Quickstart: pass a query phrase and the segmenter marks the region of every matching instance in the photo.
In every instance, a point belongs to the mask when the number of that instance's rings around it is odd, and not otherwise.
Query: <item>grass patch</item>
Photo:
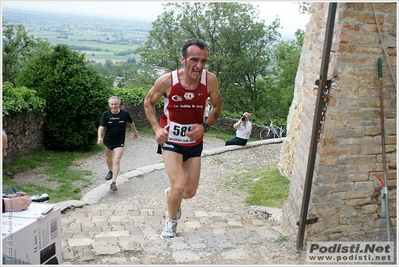
[[[288,237],[283,235],[280,235],[278,239],[278,242],[282,243],[283,242],[287,242],[288,241]]]
[[[80,193],[82,189],[87,187],[92,183],[88,177],[93,173],[88,170],[74,170],[70,168],[75,160],[88,158],[93,155],[104,150],[104,146],[94,145],[91,151],[83,152],[49,151],[42,147],[32,153],[12,162],[9,164],[3,164],[2,175],[3,173],[2,186],[3,190],[12,194],[12,186],[32,196],[38,194],[45,193],[49,194],[49,203],[56,203],[68,200],[78,200],[81,198]],[[12,179],[12,175],[34,169],[39,167],[43,168],[43,172],[47,178],[37,181],[17,181]],[[143,127],[138,129],[141,136],[150,136],[155,138],[155,135],[151,127]],[[126,129],[127,133],[132,131],[130,127]]]
[[[94,146],[89,152],[72,152],[50,151],[43,148],[39,148],[31,154],[3,166],[3,175],[2,186],[4,191],[12,192],[11,188],[15,187],[20,191],[26,192],[30,195],[34,195],[42,193],[47,193],[50,198],[49,202],[54,203],[67,200],[76,200],[80,199],[79,194],[82,188],[89,186],[92,182],[86,177],[93,173],[87,170],[73,170],[69,168],[76,159],[87,158],[104,149],[99,146]],[[49,177],[40,184],[35,184],[27,182],[17,182],[12,179],[13,174],[33,169],[39,167],[43,167],[45,175]],[[46,186],[47,183],[51,183],[56,186]]]
[[[273,165],[258,169],[251,169],[246,172],[235,175],[227,181],[224,182],[224,185],[233,189],[250,194],[245,198],[245,203],[248,205],[264,206],[269,207],[282,208],[283,202],[288,199],[289,187],[290,181],[279,173],[277,166]]]
[[[147,127],[139,128],[138,127],[139,135],[142,136],[151,136],[155,138],[155,134],[151,127],[149,126],[145,126]],[[127,128],[127,132],[132,130],[131,128]]]
[[[49,203],[55,203],[70,200],[78,200],[81,198],[80,193],[82,188],[88,187],[91,183],[88,177],[93,173],[88,170],[73,170],[70,168],[75,160],[88,158],[93,155],[104,150],[104,146],[99,146],[95,145],[89,152],[74,152],[50,151],[43,148],[39,148],[31,154],[27,155],[20,159],[14,161],[9,164],[3,164],[3,178],[2,182],[3,190],[11,193],[12,186],[30,195],[34,195],[43,193],[47,193],[50,198]],[[16,181],[12,179],[13,174],[24,172],[38,167],[43,168],[43,173],[47,176],[39,183]],[[221,139],[226,141],[234,137],[234,134],[224,131],[209,130],[205,135]],[[156,137],[150,126],[139,128],[140,136],[147,136]],[[240,190],[245,190],[254,182],[251,180],[240,186]],[[235,183],[241,183],[242,177],[239,177]],[[219,161],[215,164],[223,164],[223,162]],[[132,131],[129,127],[126,132]],[[254,206],[259,204],[250,204]],[[254,172],[250,169],[250,173]],[[258,170],[253,171],[258,173]]]
[[[217,138],[221,139],[225,141],[229,140],[235,137],[235,132],[233,133],[231,132],[218,130],[210,129],[205,135],[205,139],[207,135],[208,136],[213,136]],[[251,137],[248,140],[248,142],[254,141],[258,141],[259,139]]]

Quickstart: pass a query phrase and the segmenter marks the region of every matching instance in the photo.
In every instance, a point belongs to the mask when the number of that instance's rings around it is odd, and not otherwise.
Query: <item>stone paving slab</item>
[[[262,210],[245,206],[241,197],[232,195],[220,191],[213,177],[202,178],[196,197],[182,203],[183,215],[178,222],[178,234],[176,238],[164,240],[159,237],[167,215],[167,209],[163,190],[169,185],[163,164],[154,164],[120,175],[117,180],[118,191],[109,191],[109,183],[105,183],[87,194],[79,201],[63,203],[63,211],[61,216],[63,265],[148,265],[191,264],[211,265],[232,264],[236,265],[295,264],[305,264],[304,257],[297,253],[293,242],[280,242],[281,232],[275,228],[280,216],[278,209]],[[237,151],[245,148],[224,147],[206,151],[203,155],[218,155],[227,151]],[[270,140],[251,142],[251,147],[257,147],[270,142]],[[272,219],[273,225],[258,215],[267,213]],[[211,165],[204,163],[205,167]],[[277,143],[282,141],[272,140]]]

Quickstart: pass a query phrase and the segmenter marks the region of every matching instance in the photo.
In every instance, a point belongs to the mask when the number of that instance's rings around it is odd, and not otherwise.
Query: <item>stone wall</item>
[[[40,116],[36,116],[25,114],[11,114],[11,115],[4,117],[2,122],[3,124],[3,130],[7,133],[8,141],[7,157],[3,161],[4,163],[8,163],[32,152],[43,145],[43,130],[44,118]]]
[[[396,78],[397,47],[396,32],[397,23],[396,3],[374,3],[384,45],[389,56],[386,58],[377,29],[372,3],[364,2],[352,3],[338,2],[328,74],[329,78],[335,77],[331,92],[332,99],[329,103],[321,137],[318,145],[313,177],[312,191],[309,205],[308,218],[318,218],[318,222],[306,226],[305,240],[317,241],[332,240],[344,236],[356,235],[371,236],[384,230],[385,225],[379,217],[381,203],[380,184],[375,175],[383,176],[379,91],[379,81],[377,67],[377,59],[382,57],[385,124],[385,147],[390,209],[389,214],[396,228],[396,151],[397,141],[396,90],[393,82]],[[313,2],[311,6],[311,19],[307,26],[300,62],[296,78],[295,91],[287,122],[287,136],[283,144],[281,160],[279,165],[280,171],[291,180],[289,196],[283,207],[283,226],[293,234],[297,234],[298,228],[296,224],[300,217],[313,123],[316,99],[314,94],[315,82],[320,76],[321,63],[329,6],[327,2]],[[391,76],[387,60],[389,60],[395,78]]]

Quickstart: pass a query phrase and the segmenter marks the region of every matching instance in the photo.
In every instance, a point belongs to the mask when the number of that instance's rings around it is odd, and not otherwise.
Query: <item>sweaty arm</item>
[[[161,126],[158,121],[156,115],[156,110],[155,106],[161,98],[162,96],[166,95],[170,90],[170,73],[161,76],[157,79],[154,85],[150,90],[147,95],[144,101],[144,108],[147,119],[151,125],[156,137],[156,141],[161,144],[165,143],[168,139],[168,131]]]
[[[98,131],[98,138],[97,142],[100,146],[101,145],[103,141],[102,136],[104,128],[104,126],[99,126]]]
[[[134,138],[138,138],[138,132],[134,122],[133,120],[131,124],[130,122],[129,124],[134,133]]]
[[[208,80],[208,93],[212,104],[212,108],[208,117],[206,121],[204,122],[206,123],[210,126],[214,124],[218,117],[219,117],[222,110],[222,100],[221,95],[219,90],[218,81],[217,77],[212,73],[209,73]]]

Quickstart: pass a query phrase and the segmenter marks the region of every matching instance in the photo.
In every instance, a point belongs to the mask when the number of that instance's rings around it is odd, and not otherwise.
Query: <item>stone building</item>
[[[386,225],[381,223],[380,214],[381,196],[380,192],[381,184],[375,175],[383,177],[382,142],[381,133],[379,83],[377,60],[382,58],[382,74],[385,137],[386,171],[388,183],[389,215],[396,229],[396,157],[397,135],[396,93],[397,7],[396,2],[377,3],[365,2],[338,2],[336,12],[328,72],[328,79],[333,78],[325,120],[317,147],[310,200],[307,218],[318,218],[318,222],[305,226],[305,241],[325,241],[347,236],[374,236]],[[279,166],[281,172],[291,180],[289,196],[283,207],[283,226],[294,234],[298,232],[297,223],[300,219],[302,200],[310,146],[316,102],[316,97],[314,93],[315,81],[319,80],[329,6],[327,2],[313,2],[311,6],[311,18],[307,26],[300,62],[297,73],[294,97],[290,110],[287,123],[288,129],[287,136],[283,144],[281,159]]]

